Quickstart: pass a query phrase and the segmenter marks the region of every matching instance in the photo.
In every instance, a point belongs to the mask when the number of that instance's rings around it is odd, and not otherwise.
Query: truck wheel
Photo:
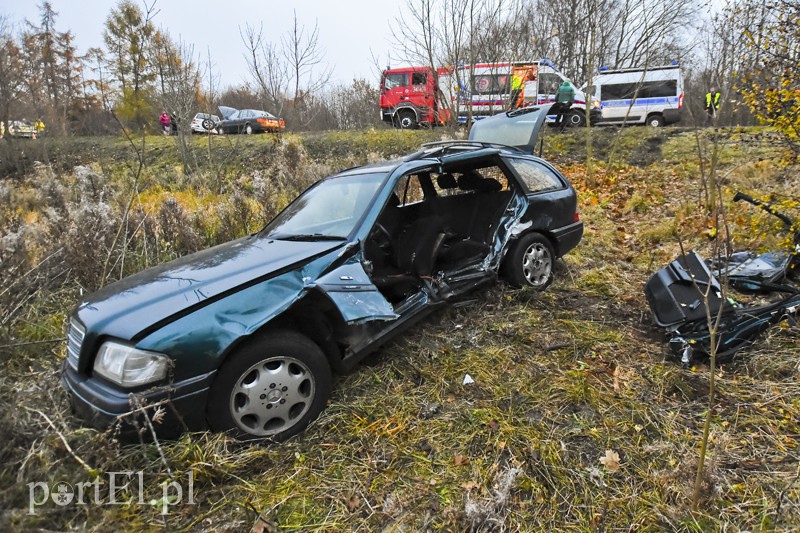
[[[412,129],[416,127],[416,118],[415,114],[411,111],[403,111],[398,114],[398,122],[400,129]]]
[[[584,112],[576,109],[572,109],[567,116],[568,125],[571,127],[581,127],[585,126],[586,122],[586,117]]]
[[[646,124],[652,127],[663,127],[665,123],[662,115],[656,114],[648,116]]]

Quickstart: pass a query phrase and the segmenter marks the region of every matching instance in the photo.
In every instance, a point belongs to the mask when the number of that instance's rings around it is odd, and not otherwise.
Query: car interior
[[[378,218],[365,244],[365,258],[373,265],[372,280],[389,302],[395,303],[422,287],[427,279],[439,272],[449,273],[478,265],[488,256],[500,221],[513,195],[509,179],[503,170],[493,163],[477,168],[473,164],[467,168],[450,167],[441,173],[427,171],[406,175],[399,180],[392,195]]]

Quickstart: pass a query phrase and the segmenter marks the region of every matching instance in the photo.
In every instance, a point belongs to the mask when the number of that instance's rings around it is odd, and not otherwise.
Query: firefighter
[[[719,108],[720,93],[716,91],[715,87],[711,87],[710,91],[706,94],[705,99],[705,106],[704,108],[708,116],[709,122],[713,122],[715,118],[716,119]]]
[[[551,109],[551,112],[557,114],[556,124],[561,128],[562,132],[566,125],[566,118],[574,101],[575,93],[574,89],[569,81],[565,80],[558,89],[555,97],[556,102]]]

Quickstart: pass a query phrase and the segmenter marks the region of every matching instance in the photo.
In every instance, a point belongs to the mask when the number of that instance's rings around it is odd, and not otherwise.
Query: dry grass
[[[717,404],[701,512],[691,514],[689,504],[708,389],[708,368],[684,369],[666,357],[661,335],[651,322],[641,289],[650,273],[677,255],[676,233],[699,251],[708,247],[709,218],[698,205],[700,190],[692,152],[673,149],[692,133],[668,132],[666,140],[642,143],[664,150],[655,163],[626,164],[624,154],[645,150],[626,136],[612,166],[599,160],[591,181],[568,136],[549,136],[546,151],[562,146],[555,158],[579,190],[586,235],[580,247],[559,264],[556,283],[545,293],[515,291],[502,284],[474,295],[474,300],[439,314],[386,347],[350,375],[339,377],[329,407],[305,434],[278,446],[241,445],[221,435],[195,434],[162,444],[163,457],[154,445],[122,446],[110,436],[83,427],[68,414],[56,371],[63,349],[57,344],[3,347],[0,383],[0,419],[7,436],[0,451],[0,498],[3,510],[0,529],[160,530],[219,531],[530,531],[797,530],[800,526],[797,443],[800,439],[799,330],[789,325],[774,328],[735,362],[718,370]],[[164,517],[157,505],[41,506],[35,515],[27,514],[29,481],[91,481],[93,473],[144,470],[147,487],[194,472],[196,505],[177,506]],[[773,192],[798,197],[797,183],[785,179],[789,169],[760,162],[758,157],[780,157],[776,147],[765,155],[762,130],[734,131],[738,143],[726,163],[729,183],[763,195]],[[69,282],[41,291],[13,321],[14,342],[38,341],[55,334],[77,292]],[[771,225],[751,207],[728,205],[736,245],[771,243]],[[609,449],[619,454],[619,465],[599,462]],[[244,192],[258,190],[250,173],[240,187]],[[379,139],[364,135],[365,142],[386,154]],[[642,137],[643,128],[629,128],[620,135]],[[325,153],[316,137],[309,152]],[[287,163],[266,177],[291,171]],[[330,165],[306,154],[311,165]],[[475,381],[464,386],[465,373]],[[27,195],[19,186],[12,194]]]

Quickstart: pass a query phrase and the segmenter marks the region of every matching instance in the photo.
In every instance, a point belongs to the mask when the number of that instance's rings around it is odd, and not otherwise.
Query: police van
[[[584,92],[593,96],[595,107],[599,101],[600,115],[596,124],[645,124],[655,127],[660,127],[680,120],[683,103],[683,79],[680,68],[677,64],[664,66],[650,67],[646,69],[634,68],[612,70],[601,68],[599,73],[593,80],[593,85],[588,87]]]

